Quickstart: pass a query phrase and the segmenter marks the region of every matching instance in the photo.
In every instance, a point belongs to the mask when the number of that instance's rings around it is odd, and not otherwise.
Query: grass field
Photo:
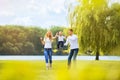
[[[53,68],[50,70],[46,70],[45,64],[44,61],[0,61],[0,80],[120,80],[120,61],[77,61],[76,65],[74,64],[73,63],[71,69],[68,70],[67,67],[67,62],[65,61],[53,61]]]

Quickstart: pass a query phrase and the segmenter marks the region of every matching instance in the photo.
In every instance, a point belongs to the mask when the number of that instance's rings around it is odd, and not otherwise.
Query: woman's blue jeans
[[[52,63],[52,49],[50,48],[45,48],[44,50],[44,54],[46,63],[49,63],[47,62]]]

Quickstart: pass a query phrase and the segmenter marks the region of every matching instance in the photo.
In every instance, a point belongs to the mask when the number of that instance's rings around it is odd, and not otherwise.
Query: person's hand
[[[66,40],[68,36],[65,36]]]
[[[58,31],[55,36],[56,38],[58,35]]]
[[[40,42],[44,45],[46,43],[44,42],[42,37],[40,37]]]
[[[40,38],[41,42],[43,39],[41,36]]]

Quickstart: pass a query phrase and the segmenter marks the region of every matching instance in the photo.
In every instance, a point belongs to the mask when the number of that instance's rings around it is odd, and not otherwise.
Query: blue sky
[[[31,25],[35,26],[48,27],[52,25],[53,25],[67,26],[68,25],[67,18],[67,8],[65,2],[67,2],[70,0],[0,0],[0,23],[1,25],[10,24],[24,25],[28,26]],[[72,3],[73,0],[71,0]]]
[[[47,28],[51,26],[52,25],[68,26],[67,15],[67,4],[72,3],[76,2],[74,1],[76,0],[0,0],[0,25],[13,24],[29,26],[31,25],[34,26],[39,26]],[[120,0],[111,0],[114,1],[120,1]]]

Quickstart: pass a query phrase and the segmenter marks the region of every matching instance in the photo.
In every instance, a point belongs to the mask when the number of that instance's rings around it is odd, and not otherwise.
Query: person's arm
[[[59,35],[58,31],[55,36],[57,38]]]
[[[57,38],[56,36],[52,38],[53,40]]]
[[[45,42],[42,37],[40,37],[40,41],[44,46]]]
[[[69,39],[67,37],[66,43],[63,45],[67,46],[69,42]]]
[[[52,40],[56,39],[56,37],[53,37]]]
[[[58,33],[56,33],[55,37],[52,38],[53,40],[57,38],[58,37]]]

